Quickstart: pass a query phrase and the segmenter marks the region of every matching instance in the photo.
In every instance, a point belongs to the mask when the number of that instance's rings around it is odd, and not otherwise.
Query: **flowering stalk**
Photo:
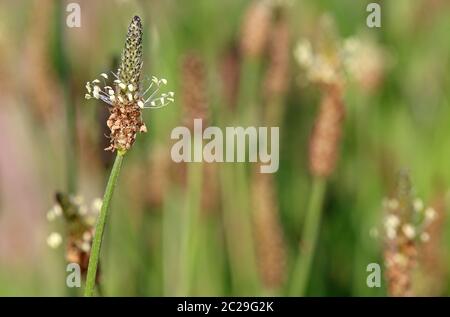
[[[239,165],[232,169],[226,164],[221,171],[220,178],[224,210],[223,219],[231,269],[232,286],[235,292],[239,292],[238,295],[245,295],[254,294],[260,287],[260,283],[257,269],[254,240],[252,233],[250,192],[250,186],[245,165]],[[259,74],[261,69],[262,59],[266,46],[272,18],[272,13],[270,5],[264,1],[255,0],[250,3],[246,11],[242,22],[240,36],[240,52],[242,59],[240,66],[239,83],[236,112],[227,114],[226,124],[231,124],[238,116],[245,125],[256,125],[257,115],[257,100],[259,84]]]
[[[141,70],[143,65],[142,54],[142,25],[139,17],[135,15],[129,26],[125,44],[121,57],[121,61],[117,73],[111,72],[114,81],[110,86],[105,82],[111,77],[106,73],[101,74],[101,80],[96,79],[86,84],[87,93],[85,97],[89,99],[93,98],[101,100],[109,106],[110,115],[107,121],[107,125],[110,130],[110,145],[104,150],[117,151],[117,155],[108,181],[99,218],[97,222],[88,269],[85,292],[84,296],[92,296],[94,291],[98,263],[103,234],[110,203],[123,160],[124,156],[134,143],[138,132],[146,132],[147,129],[142,119],[142,109],[149,108],[153,109],[163,107],[174,101],[174,92],[158,94],[160,88],[168,83],[166,79],[159,79],[153,76],[148,87],[144,89],[140,79]],[[103,81],[103,89],[99,86]]]
[[[95,285],[97,270],[99,259],[100,250],[105,226],[110,203],[114,189],[116,185],[118,176],[123,162],[124,152],[118,152],[109,178],[105,192],[101,209],[99,217],[97,221],[94,238],[91,251],[88,268],[85,291],[83,296],[93,296]]]
[[[279,7],[276,12],[277,17],[270,34],[269,49],[268,53],[269,57],[269,61],[264,80],[264,97],[266,101],[263,118],[266,123],[271,126],[279,126],[282,122],[285,110],[285,96],[288,89],[290,72],[289,66],[290,60],[290,30],[285,7]]]
[[[335,169],[336,162],[342,127],[342,123],[345,111],[343,103],[340,89],[334,87],[326,91],[322,101],[320,110],[315,124],[310,142],[309,153],[309,168],[313,178],[312,192],[310,198],[309,206],[306,215],[303,234],[301,244],[302,248],[302,252],[297,260],[292,279],[291,295],[300,296],[304,295],[306,288],[310,270],[314,255],[319,231],[323,203],[326,187],[326,181]]]
[[[290,292],[292,296],[303,296],[305,292],[308,280],[310,270],[316,246],[321,218],[321,212],[326,186],[326,180],[321,177],[315,177],[313,180],[312,188],[306,217],[304,227],[305,229],[302,236],[302,252],[295,265],[293,274]]]
[[[415,198],[412,194],[412,187],[409,175],[406,171],[401,171],[398,179],[397,192],[394,198],[386,200],[384,204],[384,208],[386,213],[383,224],[385,274],[389,296],[397,297],[402,296],[414,296],[413,279],[413,273],[417,266],[420,247],[422,243],[426,242],[430,239],[429,226],[435,219],[436,215],[436,211],[431,207],[425,208],[421,199]]]
[[[205,165],[201,164],[192,164],[184,167],[187,175],[186,186],[186,201],[185,224],[183,234],[181,250],[183,265],[181,268],[181,279],[179,285],[179,296],[191,296],[194,286],[196,267],[199,251],[199,242],[202,234],[200,229],[201,219],[200,215],[201,207],[202,190],[204,179],[203,170]],[[183,80],[182,91],[182,96],[184,116],[188,126],[192,125],[193,120],[197,119],[208,120],[208,99],[205,93],[207,84],[207,80],[204,62],[196,53],[192,52],[183,57],[182,70],[182,76]]]

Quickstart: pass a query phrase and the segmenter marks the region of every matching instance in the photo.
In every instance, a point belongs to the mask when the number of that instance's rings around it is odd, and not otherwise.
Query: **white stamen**
[[[400,219],[395,215],[388,215],[385,220],[385,222],[384,224],[387,229],[391,228],[395,230],[400,223]]]
[[[62,214],[62,209],[60,205],[54,205],[52,209],[52,210],[56,217],[57,216],[61,216]]]
[[[100,90],[99,86],[94,86],[93,93],[94,98],[99,99],[99,94]]]
[[[92,203],[92,207],[93,211],[99,212],[102,206],[103,201],[102,200],[101,198],[98,198],[94,199]]]
[[[90,243],[86,242],[83,242],[80,247],[82,251],[87,252],[89,252],[91,247]]]
[[[91,93],[92,90],[89,82],[87,82],[85,88],[86,86],[86,88],[89,94],[90,93]]]
[[[436,217],[436,212],[432,207],[428,207],[425,211],[425,217],[428,222],[429,222],[433,221]]]
[[[47,243],[50,247],[54,249],[58,247],[62,242],[62,238],[60,234],[55,232],[54,232],[50,234],[47,239]]]
[[[406,224],[402,226],[402,230],[405,235],[408,239],[413,239],[416,235],[416,231],[414,227],[410,224]]]

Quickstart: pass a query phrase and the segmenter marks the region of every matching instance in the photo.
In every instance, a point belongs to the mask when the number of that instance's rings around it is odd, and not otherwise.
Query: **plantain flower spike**
[[[142,119],[142,110],[147,108],[154,109],[161,108],[174,101],[174,93],[170,91],[166,93],[160,93],[160,89],[167,84],[167,80],[153,76],[141,82],[141,72],[143,64],[142,53],[142,26],[141,19],[136,15],[132,20],[129,26],[124,48],[122,52],[120,64],[119,68],[117,72],[101,73],[99,78],[86,83],[86,88],[87,92],[84,98],[89,99],[93,98],[101,100],[109,106],[110,115],[107,121],[107,125],[110,130],[110,145],[104,150],[117,151],[124,153],[130,149],[134,142],[138,132],[147,132],[147,129]]]

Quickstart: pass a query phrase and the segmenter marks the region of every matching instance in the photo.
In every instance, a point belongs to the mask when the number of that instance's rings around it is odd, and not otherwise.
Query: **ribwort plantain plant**
[[[58,191],[55,196],[57,202],[47,214],[47,220],[50,222],[56,222],[58,218],[62,219],[65,226],[63,233],[53,232],[47,237],[47,244],[54,249],[58,248],[64,241],[65,245],[65,259],[67,263],[75,263],[79,265],[81,276],[85,279],[87,271],[89,258],[92,244],[95,221],[101,208],[102,200],[99,198],[94,199],[90,205],[86,204],[83,197],[79,195],[69,195]],[[96,281],[97,288],[99,286],[99,274],[97,274]]]
[[[141,20],[138,16],[134,16],[129,26],[124,48],[122,54],[119,68],[117,72],[104,73],[100,75],[101,80],[97,79],[86,83],[86,99],[96,98],[108,104],[110,114],[106,124],[110,130],[110,145],[104,150],[117,151],[116,158],[105,191],[102,206],[96,226],[88,268],[85,291],[84,296],[93,296],[103,233],[112,196],[125,155],[131,148],[135,141],[138,132],[143,133],[148,131],[142,118],[142,110],[147,108],[154,109],[161,108],[174,101],[174,92],[159,94],[160,88],[167,84],[167,80],[152,76],[147,87],[141,82],[141,71],[143,66],[142,49],[142,41],[143,31]],[[106,81],[111,79],[112,83],[108,85]],[[101,89],[100,83],[104,83]]]
[[[429,241],[430,237],[429,227],[436,217],[436,211],[431,207],[424,208],[423,203],[420,199],[414,197],[412,193],[412,187],[409,175],[405,170],[399,173],[397,188],[395,197],[386,200],[384,204],[385,213],[386,213],[383,224],[385,274],[386,279],[388,286],[388,292],[389,296],[397,297],[404,296],[414,296],[413,279],[413,273],[417,266],[419,251],[419,246],[423,243]]]
[[[345,114],[345,105],[343,100],[345,83],[344,79],[340,44],[335,34],[333,20],[325,15],[321,20],[320,26],[323,30],[322,39],[313,47],[309,41],[305,40],[298,44],[294,54],[298,63],[305,71],[309,81],[316,84],[321,88],[322,96],[320,107],[313,129],[309,144],[309,170],[312,177],[312,184],[310,198],[305,220],[301,243],[301,253],[298,257],[295,264],[290,288],[290,295],[297,296],[303,296],[306,291],[319,233],[323,206],[326,190],[327,181],[334,171],[338,157],[339,149]]]

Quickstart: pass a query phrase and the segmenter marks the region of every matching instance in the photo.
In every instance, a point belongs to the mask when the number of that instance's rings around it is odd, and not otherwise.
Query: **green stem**
[[[306,289],[311,266],[314,256],[321,218],[322,208],[326,185],[325,179],[316,176],[313,181],[312,191],[306,216],[301,243],[301,254],[298,256],[294,270],[290,292],[290,296],[304,296]]]
[[[223,212],[222,212],[226,245],[230,263],[232,284],[232,293],[237,296],[248,296],[256,293],[259,288],[259,279],[256,262],[255,247],[252,235],[252,224],[248,199],[248,185],[245,178],[245,166],[239,165],[232,168],[229,162],[222,167],[220,176],[223,204]]]
[[[198,256],[198,243],[200,228],[200,219],[202,181],[203,165],[199,163],[192,163],[188,168],[188,187],[185,219],[184,236],[182,240],[182,254],[183,264],[181,268],[182,272],[179,292],[178,296],[190,296],[193,289],[192,283],[195,277],[197,256]]]
[[[85,291],[84,292],[84,296],[93,296],[95,286],[97,269],[104,230],[108,213],[110,203],[112,196],[122,164],[125,152],[118,152],[107,184],[99,217],[97,221],[94,238],[91,251],[88,268]]]

